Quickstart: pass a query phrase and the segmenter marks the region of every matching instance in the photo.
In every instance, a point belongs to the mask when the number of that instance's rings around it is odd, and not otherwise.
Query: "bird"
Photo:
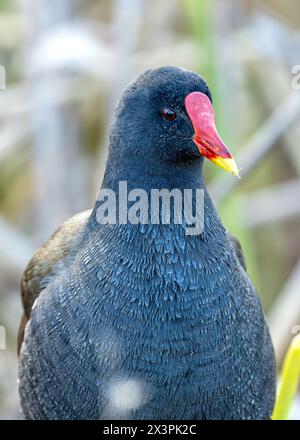
[[[276,366],[273,346],[260,300],[246,270],[245,260],[239,241],[226,230],[210,197],[203,178],[203,163],[206,158],[236,177],[239,173],[235,160],[217,132],[210,89],[202,75],[176,66],[164,66],[146,71],[127,86],[116,107],[109,135],[109,150],[104,177],[94,207],[67,220],[35,254],[25,270],[20,284],[24,311],[18,335],[19,365],[18,380],[21,406],[25,419],[56,419],[207,420],[270,419],[275,401]],[[192,208],[196,203],[196,189],[203,195],[203,225],[194,234],[188,233],[186,218],[176,223],[173,214],[167,221],[143,221],[140,203],[138,221],[131,223],[118,215],[99,219],[99,210],[113,193],[107,212],[113,207],[120,213],[120,182],[126,182],[128,192],[150,195],[155,190],[192,190]],[[132,198],[129,208],[134,206]]]

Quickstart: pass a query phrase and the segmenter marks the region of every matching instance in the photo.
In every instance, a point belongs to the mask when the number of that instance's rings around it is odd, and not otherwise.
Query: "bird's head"
[[[168,163],[182,163],[187,161],[198,161],[205,157],[232,174],[238,176],[238,168],[230,152],[218,134],[215,123],[211,93],[204,79],[196,73],[176,67],[169,66],[147,71],[138,77],[125,91],[117,107],[111,135],[112,144],[119,145],[113,152],[121,157],[131,157],[132,161],[145,162],[152,165],[159,161],[163,167]]]

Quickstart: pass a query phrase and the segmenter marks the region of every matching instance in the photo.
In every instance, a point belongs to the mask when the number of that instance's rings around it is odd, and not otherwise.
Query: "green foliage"
[[[13,10],[15,6],[15,2],[11,0],[0,0],[0,12],[4,10]]]
[[[290,411],[297,392],[297,388],[300,381],[300,333],[292,341],[285,357],[283,365],[281,381],[280,387],[272,418],[274,420],[287,420],[289,417]]]

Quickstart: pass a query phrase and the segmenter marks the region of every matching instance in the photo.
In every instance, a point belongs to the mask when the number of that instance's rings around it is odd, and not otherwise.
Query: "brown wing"
[[[17,345],[19,354],[23,340],[25,327],[30,317],[33,304],[38,297],[43,287],[42,283],[46,276],[50,274],[57,263],[67,256],[74,247],[77,238],[86,223],[91,211],[87,210],[74,216],[65,222],[62,226],[58,228],[50,238],[41,248],[36,251],[25,270],[21,280],[21,296],[24,312],[21,321],[18,334],[18,340]]]

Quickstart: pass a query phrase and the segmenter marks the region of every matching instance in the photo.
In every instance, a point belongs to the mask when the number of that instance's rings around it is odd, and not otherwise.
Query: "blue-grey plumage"
[[[275,365],[273,349],[261,305],[254,288],[239,260],[206,190],[202,177],[203,158],[192,140],[193,128],[184,108],[184,97],[197,90],[212,99],[204,80],[197,74],[173,67],[167,67],[146,72],[126,90],[117,109],[111,132],[109,157],[102,187],[117,189],[120,181],[128,181],[128,188],[142,188],[149,194],[152,188],[204,189],[204,229],[200,235],[187,235],[184,224],[133,225],[129,224],[100,225],[97,220],[98,202],[78,233],[70,251],[43,281],[44,285],[27,324],[21,352],[19,374],[21,403],[26,419],[90,419],[113,418],[144,419],[269,419],[273,409],[275,389]],[[165,106],[175,109],[178,118],[170,123],[161,119],[160,109]]]

